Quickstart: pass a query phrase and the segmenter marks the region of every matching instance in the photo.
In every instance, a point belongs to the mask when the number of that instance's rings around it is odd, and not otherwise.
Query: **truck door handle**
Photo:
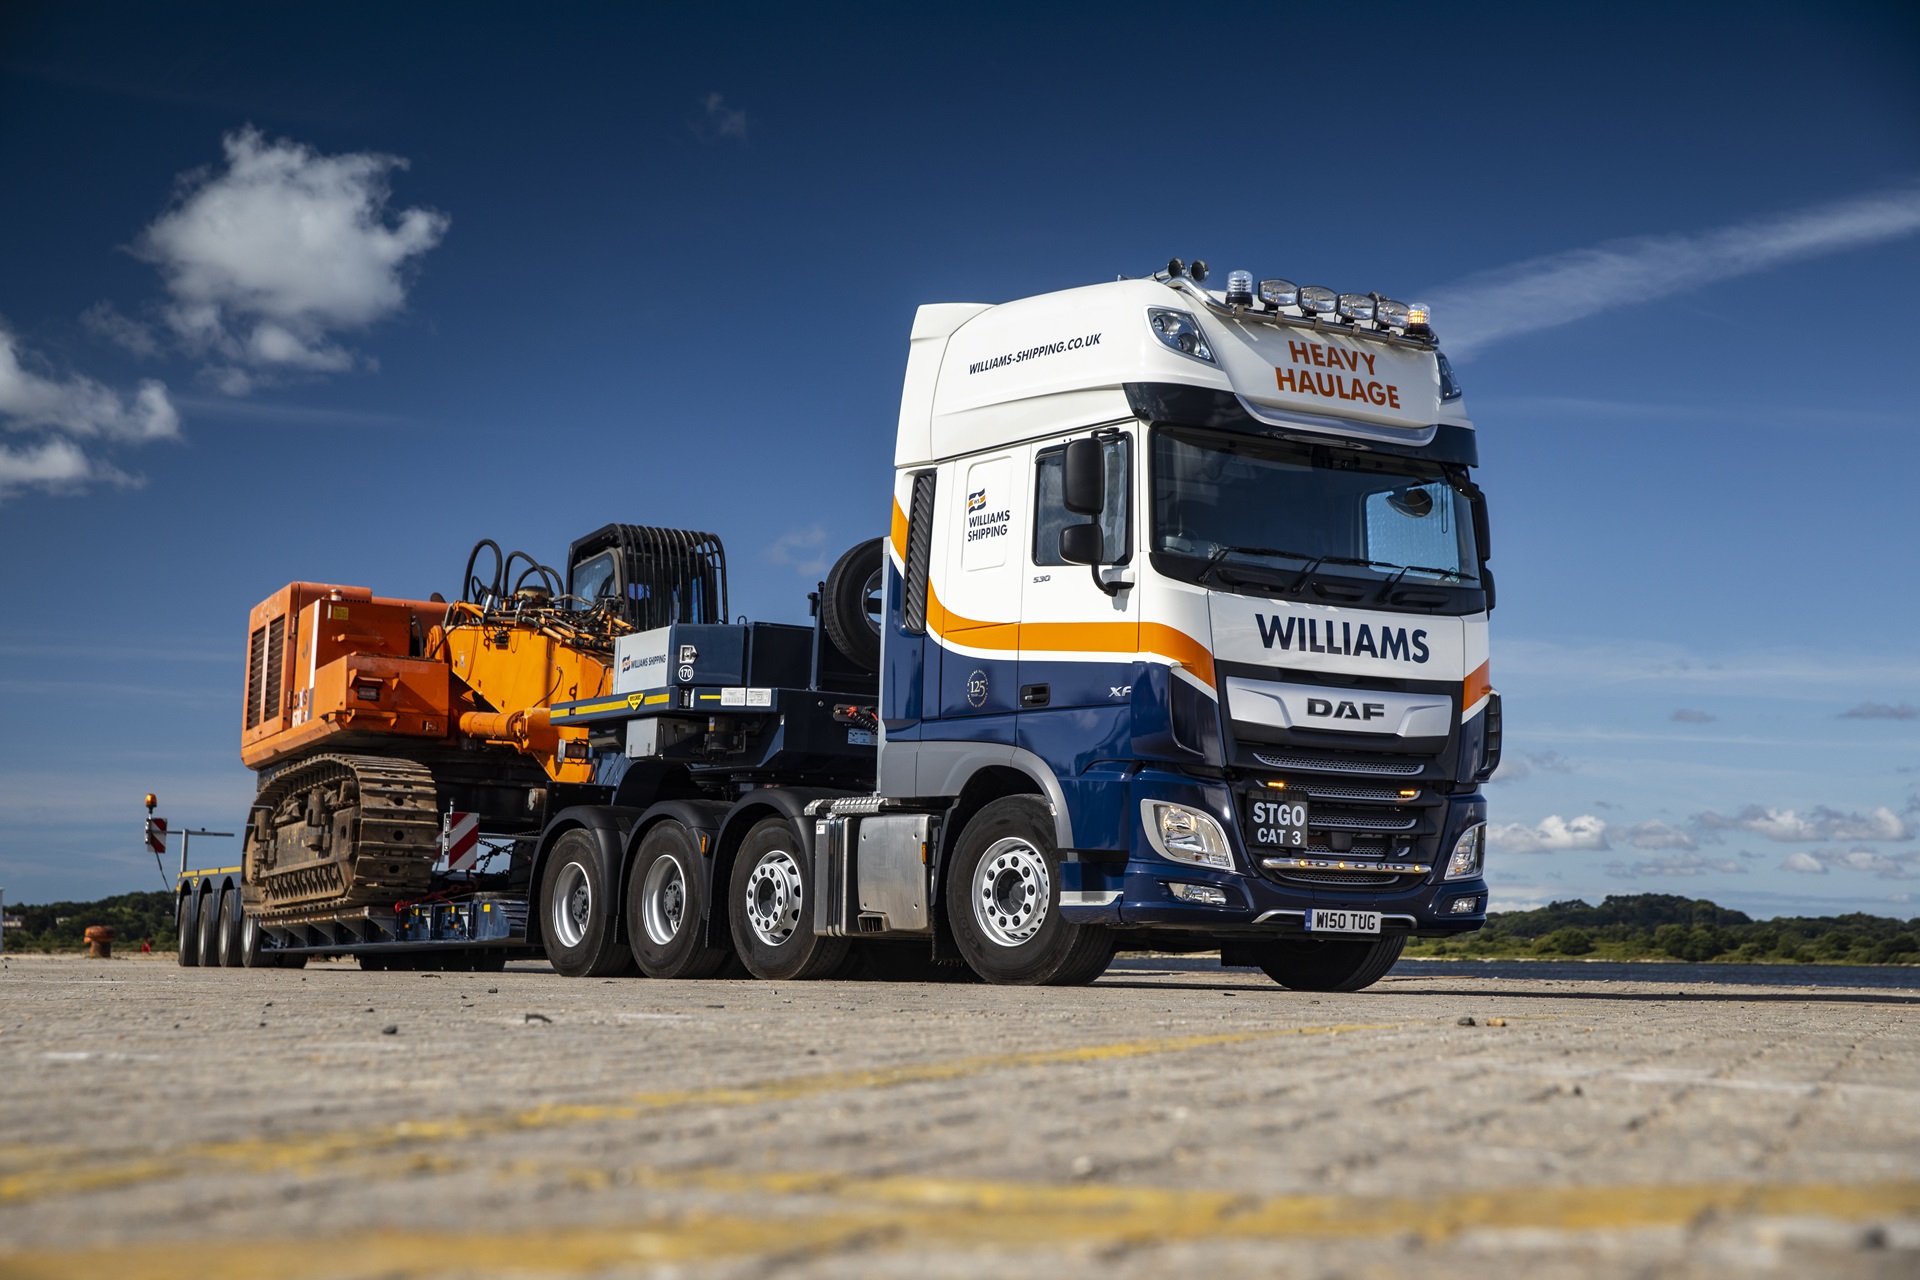
[[[1050,685],[1045,683],[1023,685],[1020,690],[1020,704],[1024,707],[1037,707],[1049,705],[1050,697]]]

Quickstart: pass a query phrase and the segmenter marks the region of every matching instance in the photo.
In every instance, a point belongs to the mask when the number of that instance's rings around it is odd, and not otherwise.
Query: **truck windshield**
[[[1288,587],[1328,578],[1449,588],[1480,586],[1470,501],[1440,464],[1414,459],[1175,427],[1155,430],[1152,449],[1153,549],[1163,570],[1186,580],[1222,586]]]

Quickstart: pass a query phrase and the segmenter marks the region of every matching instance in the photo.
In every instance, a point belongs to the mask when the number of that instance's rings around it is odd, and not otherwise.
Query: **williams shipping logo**
[[[965,541],[969,543],[1007,536],[1011,513],[1009,509],[987,511],[987,489],[968,492]]]
[[[986,489],[968,493],[967,500],[967,509],[969,513],[982,509],[986,502]]]
[[[971,362],[968,368],[969,376],[1032,360],[1090,348],[1100,345],[1103,334],[1096,333],[1072,338],[1045,343],[1017,351],[993,356],[983,360]]]
[[[1268,649],[1371,657],[1425,664],[1432,655],[1426,641],[1428,630],[1361,623],[1342,622],[1337,625],[1330,620],[1256,614],[1255,618],[1264,647]]]

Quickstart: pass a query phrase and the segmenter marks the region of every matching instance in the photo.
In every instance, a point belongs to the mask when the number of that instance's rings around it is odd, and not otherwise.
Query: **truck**
[[[1093,982],[1120,949],[1213,954],[1301,991],[1353,991],[1379,980],[1411,937],[1449,937],[1485,923],[1486,783],[1500,763],[1502,710],[1489,676],[1490,534],[1472,421],[1424,306],[1234,271],[1216,291],[1204,263],[1175,260],[1151,274],[992,304],[921,305],[911,328],[895,441],[890,529],[842,555],[813,596],[811,625],[729,620],[724,547],[713,534],[611,523],[576,541],[558,569],[483,540],[468,559],[458,600],[377,598],[364,588],[295,581],[254,608],[249,624],[241,757],[259,776],[238,868],[182,869],[179,904],[183,964],[299,964],[312,955],[355,955],[364,967],[492,967],[536,955],[567,976],[821,978],[852,973],[1065,985]]]

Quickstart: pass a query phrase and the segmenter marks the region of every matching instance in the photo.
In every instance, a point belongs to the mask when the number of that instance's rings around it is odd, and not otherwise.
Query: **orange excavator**
[[[248,817],[240,882],[201,900],[200,912],[218,912],[195,931],[214,952],[253,949],[243,926],[291,925],[369,907],[382,909],[427,892],[449,813],[473,816],[488,833],[538,833],[550,807],[600,800],[586,726],[554,725],[549,707],[611,692],[616,639],[671,624],[724,622],[727,610],[725,552],[714,535],[612,523],[573,543],[564,573],[484,539],[468,558],[460,600],[376,598],[366,587],[290,582],[251,610],[241,759],[259,774],[259,790]],[[491,878],[509,889],[526,868],[510,866]]]

